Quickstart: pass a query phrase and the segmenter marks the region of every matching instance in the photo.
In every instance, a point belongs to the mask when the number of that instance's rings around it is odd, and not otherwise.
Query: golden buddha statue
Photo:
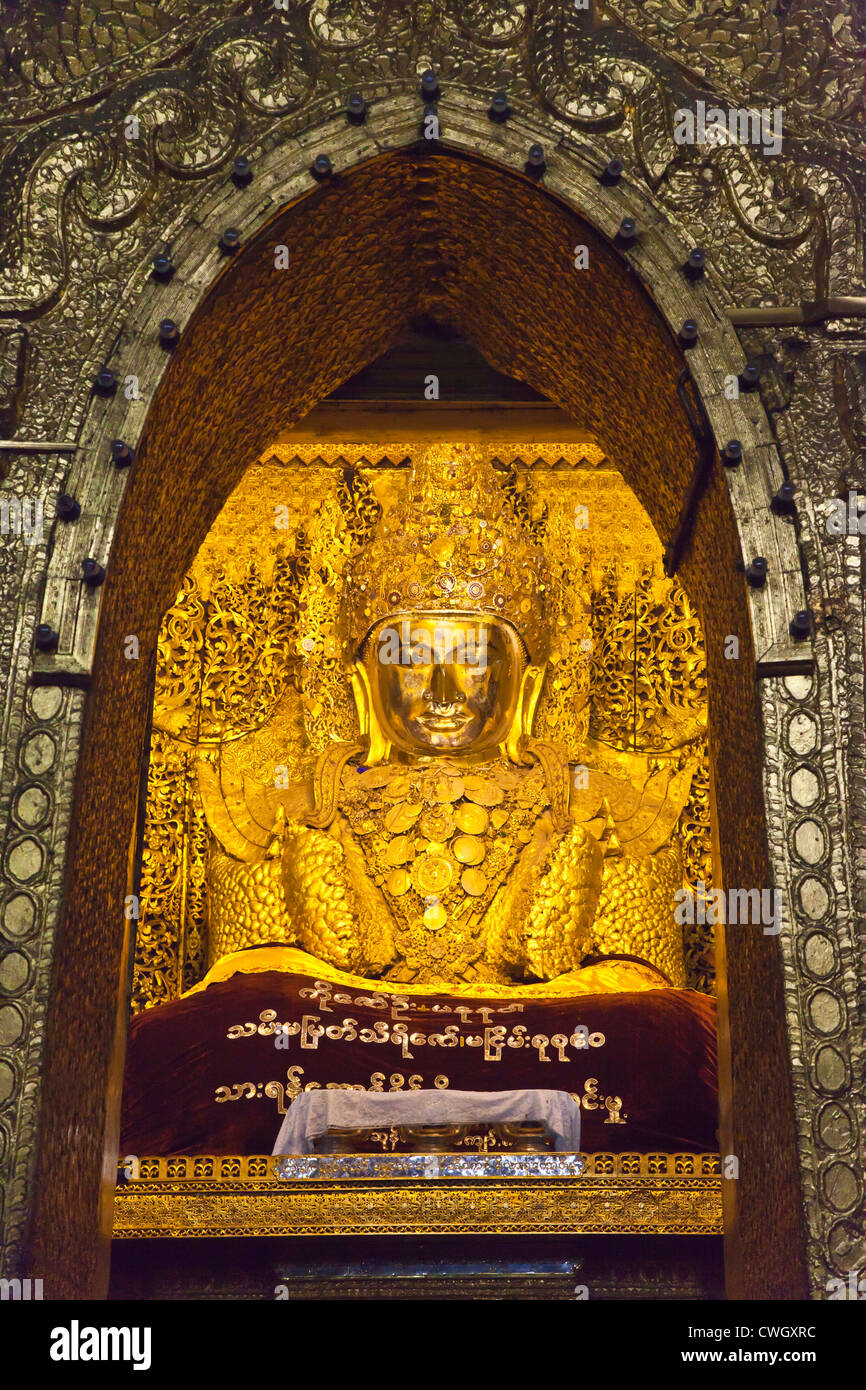
[[[561,745],[533,738],[533,719],[562,623],[544,557],[509,506],[495,469],[472,445],[436,444],[415,463],[405,493],[368,543],[348,560],[342,577],[340,640],[361,734],[355,742],[335,742],[320,755],[309,782],[267,788],[229,778],[210,762],[199,764],[199,787],[215,844],[209,861],[210,959],[218,968],[240,950],[263,948],[258,969],[283,969],[331,978],[377,980],[379,988],[474,995],[583,994],[684,986],[682,930],[674,921],[674,894],[683,882],[680,847],[673,832],[690,790],[693,762],[674,773],[637,754],[619,753],[602,768],[569,760]]]

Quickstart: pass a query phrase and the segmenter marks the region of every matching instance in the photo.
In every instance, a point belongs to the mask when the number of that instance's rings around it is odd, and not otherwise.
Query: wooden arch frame
[[[245,466],[275,435],[386,348],[417,313],[449,318],[497,368],[530,383],[602,437],[665,541],[674,535],[700,456],[678,386],[685,360],[670,328],[614,248],[573,211],[525,178],[469,156],[409,149],[379,156],[286,208],[233,260],[195,309],[151,405],[109,554],[83,739],[47,1046],[37,1192],[30,1242],[32,1267],[53,1269],[70,1295],[98,1295],[110,1223],[125,1028],[128,955],[122,912],[150,693],[148,675],[161,619],[195,550]],[[805,1297],[797,1156],[778,941],[746,926],[729,933],[722,1031],[724,1061],[723,1152],[737,1156],[740,1178],[726,1184],[731,1292],[744,1297]],[[710,715],[717,789],[719,854],[725,884],[761,886],[768,882],[762,787],[763,750],[755,686],[755,658],[738,531],[722,470],[710,469],[679,571],[699,609],[707,641]],[[591,272],[574,269],[574,246],[588,246]],[[726,635],[740,636],[739,661],[723,659]],[[275,269],[276,245],[290,247],[290,273]],[[140,661],[126,660],[124,638],[139,637]]]

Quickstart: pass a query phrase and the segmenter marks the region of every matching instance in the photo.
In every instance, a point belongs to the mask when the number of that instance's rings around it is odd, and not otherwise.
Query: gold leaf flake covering
[[[625,856],[606,859],[598,909],[592,929],[593,944],[599,953],[635,955],[657,966],[677,989],[686,985],[681,928],[674,922],[671,907],[674,893],[682,884],[682,868],[679,847],[675,844],[642,860]]]
[[[387,910],[366,880],[350,841],[338,820],[328,831],[291,823],[286,826],[283,847],[285,897],[289,913],[297,929],[298,939],[305,949],[340,969],[363,974],[379,974],[393,957]]]
[[[275,942],[292,943],[297,940],[286,906],[282,880],[282,866],[279,858],[268,857],[253,865],[240,862],[216,849],[211,855],[208,866],[208,878],[210,893],[209,934],[209,964],[241,948]]]
[[[551,978],[577,968],[584,957],[590,952],[592,923],[596,910],[601,883],[602,854],[599,846],[585,826],[577,825],[559,840],[535,897],[526,933],[528,963],[532,974],[540,979]]]

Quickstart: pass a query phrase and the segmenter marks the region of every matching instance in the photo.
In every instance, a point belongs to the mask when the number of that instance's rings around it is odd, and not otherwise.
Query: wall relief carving
[[[627,176],[645,182],[694,243],[707,243],[737,303],[818,299],[862,283],[856,172],[864,170],[862,140],[855,145],[859,87],[855,15],[830,27],[824,64],[808,66],[804,39],[821,31],[821,19],[798,8],[786,28],[763,6],[709,6],[706,15],[626,5],[583,13],[547,0],[531,22],[525,4],[335,5],[324,0],[277,10],[268,4],[208,7],[208,16],[190,17],[181,4],[138,17],[132,0],[116,0],[95,43],[93,71],[72,78],[75,29],[36,7],[9,30],[1,54],[12,81],[13,103],[0,131],[4,153],[0,183],[6,215],[0,222],[0,314],[42,309],[69,284],[69,245],[89,228],[103,233],[126,226],[152,197],[183,198],[183,183],[224,171],[232,155],[267,135],[289,135],[309,124],[339,95],[381,84],[416,91],[419,70],[432,64],[440,76],[444,120],[449,86],[486,94],[503,87],[517,105],[540,99],[569,129],[604,136],[625,163]],[[676,144],[673,133],[674,111],[703,97],[755,105],[742,86],[758,67],[764,79],[759,100],[784,104],[785,152],[769,159],[744,144]],[[94,110],[73,108],[101,77],[104,99]],[[197,45],[178,68],[162,66],[180,41]],[[21,122],[51,103],[54,114],[34,128]],[[743,35],[756,45],[754,63],[744,62]],[[133,54],[144,61],[145,71],[127,75]]]

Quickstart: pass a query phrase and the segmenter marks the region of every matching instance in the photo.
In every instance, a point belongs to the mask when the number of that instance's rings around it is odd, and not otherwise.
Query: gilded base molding
[[[484,1157],[460,1157],[459,1164],[479,1176],[410,1178],[388,1174],[404,1171],[405,1159],[393,1155],[304,1157],[307,1164],[321,1164],[324,1177],[289,1179],[278,1177],[283,1161],[266,1156],[234,1157],[143,1158],[139,1162],[139,1176],[117,1186],[113,1237],[117,1239],[264,1236],[402,1235],[599,1234],[712,1235],[722,1233],[721,1180],[717,1155],[582,1155],[586,1165],[581,1176],[543,1176],[552,1159],[570,1155],[513,1155],[518,1176],[485,1175]],[[377,1176],[333,1178],[341,1165],[362,1165]]]

